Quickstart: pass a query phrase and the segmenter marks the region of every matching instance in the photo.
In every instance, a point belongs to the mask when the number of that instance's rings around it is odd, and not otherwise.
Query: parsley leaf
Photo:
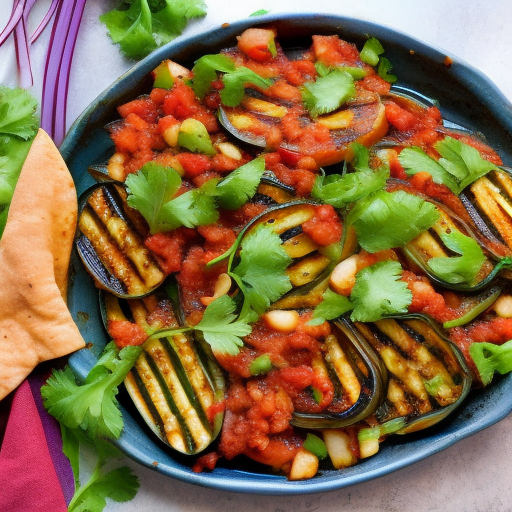
[[[230,107],[236,107],[243,99],[245,92],[245,84],[251,84],[257,87],[264,89],[268,88],[272,84],[271,80],[261,77],[253,71],[243,66],[240,66],[233,71],[224,74],[222,80],[224,87],[220,92],[221,103]]]
[[[262,158],[256,158],[232,172],[224,179],[218,183],[216,189],[217,201],[222,208],[234,210],[240,207],[253,197],[256,191],[265,170],[265,160]]]
[[[191,85],[197,97],[203,99],[210,87],[211,83],[217,79],[217,71],[225,73],[236,71],[236,67],[234,63],[228,56],[221,54],[216,54],[214,55],[205,55],[196,61],[192,71],[194,76]]]
[[[205,310],[202,319],[193,329],[201,331],[205,340],[211,347],[214,352],[236,355],[239,351],[239,347],[243,346],[243,342],[241,338],[251,333],[252,329],[246,319],[235,314],[236,305],[233,299],[227,295],[223,295],[209,304]]]
[[[494,373],[497,372],[503,375],[512,371],[512,340],[510,340],[501,345],[496,345],[492,343],[483,342],[479,343],[472,343],[469,347],[469,353],[477,368],[483,384],[488,385],[492,380]]]
[[[379,61],[379,56],[384,53],[384,49],[381,43],[376,38],[370,37],[365,43],[360,53],[360,57],[362,61],[372,66],[376,66]]]
[[[354,307],[348,297],[339,294],[329,289],[327,289],[323,296],[323,300],[314,310],[312,319],[307,324],[314,326],[322,324],[325,320],[332,320],[337,318],[349,311]]]
[[[269,13],[270,11],[265,9],[261,9],[257,11],[256,11],[249,15],[249,17],[254,17],[264,15]]]
[[[356,231],[359,243],[365,250],[372,253],[391,248],[401,247],[414,238],[420,233],[430,227],[438,220],[439,216],[435,206],[417,196],[401,191],[389,192],[381,190],[361,200],[354,206],[347,218],[347,224],[353,225]]]
[[[191,190],[178,196],[174,197],[182,182],[181,177],[174,169],[154,163],[146,163],[137,173],[128,175],[126,182],[129,192],[127,201],[130,206],[138,210],[144,217],[148,223],[152,233],[173,230],[180,226],[193,227],[210,224],[216,221],[218,217],[215,203],[214,192],[215,183],[210,180],[198,189]]]
[[[334,69],[325,75],[318,77],[316,81],[304,84],[301,89],[302,97],[305,108],[309,111],[310,115],[314,117],[334,111],[354,96],[356,92],[353,77],[348,73],[339,69]]]
[[[116,439],[121,434],[123,423],[116,396],[120,385],[140,354],[142,348],[138,346],[126,347],[119,351],[112,341],[106,347],[101,357],[90,371],[82,385],[78,385],[72,370],[68,367],[58,371],[54,370],[47,382],[41,389],[44,405],[48,412],[62,424],[70,428],[80,427],[88,433],[91,438],[98,436]]]
[[[271,228],[265,225],[260,225],[242,239],[239,264],[230,273],[244,293],[244,312],[251,310],[260,315],[273,303],[292,288],[290,281],[285,271],[292,260],[283,248],[280,236],[273,232]]]
[[[137,59],[142,58],[158,47],[179,36],[190,19],[206,15],[206,4],[201,0],[162,0],[155,9],[154,1],[149,4],[148,0],[124,0],[121,5],[121,9],[114,9],[101,16],[99,20],[105,24],[114,43],[119,44],[121,50],[127,58]]]
[[[420,148],[415,147],[403,149],[399,155],[399,160],[409,176],[425,170],[431,175],[434,182],[445,184],[454,194],[459,195],[463,189],[490,171],[497,168],[494,164],[482,158],[478,150],[456,139],[447,136],[433,146],[442,157],[437,161],[430,157]]]
[[[398,313],[406,313],[412,301],[412,293],[405,282],[400,280],[402,268],[399,262],[391,261],[383,261],[362,269],[356,276],[356,281],[350,297],[354,307],[351,317],[352,321],[371,322],[379,320],[387,316]]]
[[[440,237],[444,244],[451,250],[461,256],[434,257],[428,261],[428,265],[434,274],[448,283],[466,283],[471,284],[479,273],[486,258],[479,244],[472,238],[463,234],[458,231],[452,231],[449,233],[441,233]]]

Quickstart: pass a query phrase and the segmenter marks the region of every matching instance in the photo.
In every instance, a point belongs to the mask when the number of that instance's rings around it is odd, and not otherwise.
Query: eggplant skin
[[[201,340],[180,333],[170,336],[146,341],[142,352],[125,380],[125,386],[133,402],[151,431],[166,445],[183,454],[194,455],[203,451],[214,441],[221,429],[224,413],[225,384],[223,374],[208,346]],[[167,299],[154,295],[141,299],[125,300],[104,292],[102,296],[102,313],[107,329],[112,329],[115,321],[130,325],[134,323],[148,333],[156,329],[178,327],[178,321],[171,302]],[[151,313],[158,319],[156,324],[148,324]]]

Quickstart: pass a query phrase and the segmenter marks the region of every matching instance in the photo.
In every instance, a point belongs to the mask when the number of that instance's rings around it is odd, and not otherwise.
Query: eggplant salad
[[[489,385],[495,374],[512,371],[512,173],[481,135],[444,120],[437,103],[398,87],[381,43],[370,37],[361,49],[335,35],[314,35],[310,47],[290,52],[280,46],[275,28],[250,28],[238,36],[236,46],[199,58],[190,69],[167,59],[152,72],[153,88],[146,94],[118,107],[119,119],[106,127],[116,148],[107,163],[89,168],[97,183],[81,196],[76,250],[98,287],[104,325],[112,341],[99,361],[124,385],[145,424],[164,445],[188,457],[193,471],[214,471],[216,465],[241,455],[293,480],[311,478],[324,469],[343,469],[377,453],[387,436],[413,433],[439,423],[457,408],[472,389]],[[117,438],[123,428],[97,416],[78,419],[94,426],[100,435]],[[57,390],[64,375],[49,379],[44,397],[50,412],[58,412]]]

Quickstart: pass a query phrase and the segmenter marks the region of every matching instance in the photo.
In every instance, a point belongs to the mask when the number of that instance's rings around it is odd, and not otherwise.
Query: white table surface
[[[497,424],[427,459],[379,479],[336,491],[319,494],[287,497],[238,494],[202,488],[168,478],[128,460],[122,461],[132,467],[141,480],[141,487],[135,499],[127,504],[108,503],[106,512],[197,512],[210,511],[337,512],[343,510],[358,512],[425,512],[429,511],[458,512],[511,512],[512,505],[512,415]],[[381,23],[433,44],[465,60],[489,76],[508,98],[512,100],[512,47],[510,37],[512,18],[512,0],[388,0],[359,0],[350,2],[341,0],[259,0],[255,3],[233,0],[207,0],[209,15],[187,27],[186,34],[193,34],[218,25],[244,18],[256,10],[266,9],[272,12],[310,12],[338,14]],[[108,39],[105,29],[98,21],[98,16],[113,6],[113,2],[102,0],[89,0],[86,6],[72,69],[68,109],[68,126],[95,97],[130,66]],[[0,49],[0,84],[16,85],[15,59],[13,45],[8,44]],[[49,34],[48,29],[33,48],[35,84],[32,93],[39,97],[43,75],[45,55]],[[0,0],[0,26],[4,24],[10,12],[12,0]],[[35,15],[42,11],[48,0],[40,0]]]

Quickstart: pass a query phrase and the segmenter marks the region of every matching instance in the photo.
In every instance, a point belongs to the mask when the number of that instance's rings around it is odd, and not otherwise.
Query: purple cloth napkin
[[[62,441],[59,424],[44,410],[40,390],[47,376],[36,370],[18,389],[0,403],[0,512],[65,512],[74,492],[74,480],[69,462],[62,452]]]

